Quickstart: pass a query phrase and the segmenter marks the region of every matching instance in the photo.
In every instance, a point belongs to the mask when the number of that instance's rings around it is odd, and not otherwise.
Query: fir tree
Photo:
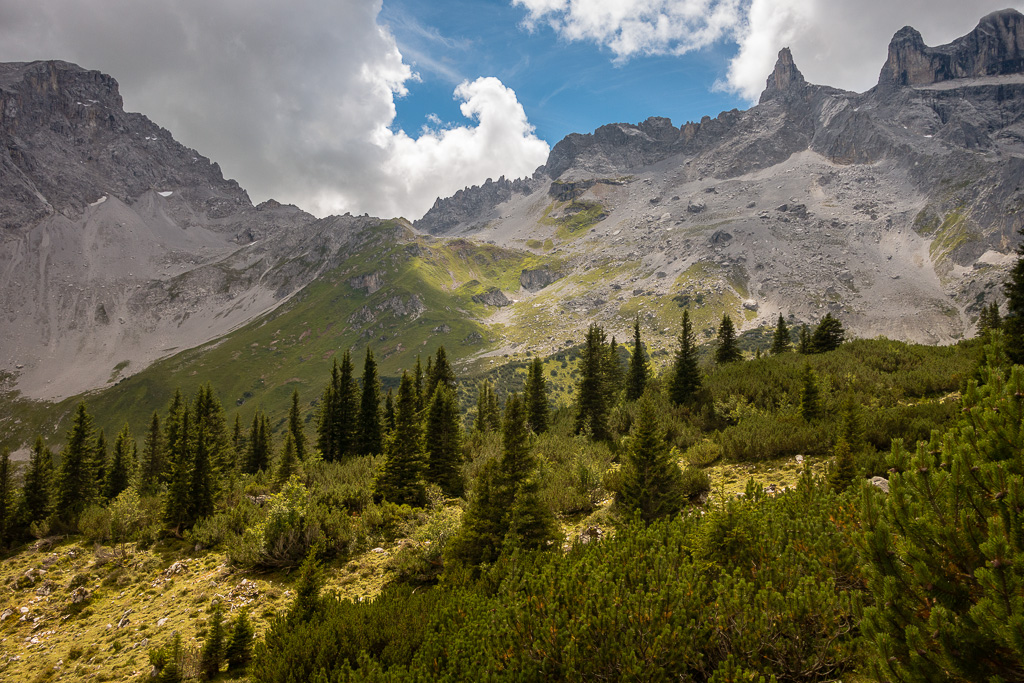
[[[493,396],[489,381],[484,380],[479,387],[476,414],[474,421],[473,428],[478,432],[485,432],[492,431],[493,425],[493,421],[490,415],[491,397]]]
[[[383,453],[383,435],[382,431],[380,385],[377,373],[377,367],[372,351],[368,348],[366,354],[362,383],[362,393],[359,412],[358,425],[358,443],[357,454],[362,455],[371,455]]]
[[[63,450],[54,493],[57,513],[66,521],[74,521],[97,494],[95,487],[96,476],[93,469],[95,460],[93,450],[96,444],[92,418],[88,413],[84,403],[79,403],[66,439],[66,444]]]
[[[283,487],[286,482],[297,472],[298,462],[294,439],[290,431],[288,431],[279,457],[275,475],[275,480],[279,488]]]
[[[154,411],[150,421],[150,425],[143,445],[140,466],[140,474],[139,487],[141,492],[145,494],[154,493],[164,481],[165,467],[165,454],[163,437],[158,413]]]
[[[513,393],[506,402],[503,426],[503,440],[502,473],[509,481],[514,483],[513,489],[517,488],[529,475],[535,466],[535,459],[532,454],[529,444],[529,431],[525,407],[519,395]]]
[[[456,378],[453,370],[447,358],[444,345],[438,347],[435,355],[433,364],[428,366],[429,370],[424,388],[424,403],[432,397],[437,385],[443,383],[450,388],[456,390]]]
[[[396,404],[396,427],[393,435],[389,438],[385,452],[385,460],[383,468],[376,482],[376,493],[390,502],[415,506],[422,506],[426,500],[425,488],[422,479],[424,463],[422,423],[415,409],[415,399],[413,383],[407,373],[403,373]],[[447,386],[443,382],[437,386]]]
[[[343,354],[340,367],[335,359],[332,369],[331,376],[321,402],[317,431],[317,447],[321,452],[325,461],[331,462],[343,459],[357,452],[356,429],[359,411],[359,403],[350,352],[346,350]]]
[[[165,522],[178,533],[184,525],[190,524],[191,518],[191,490],[194,459],[191,412],[185,403],[172,401],[172,405],[177,402],[176,412],[168,417],[168,425],[174,425],[176,440],[168,449],[168,485],[164,503],[163,517]]]
[[[528,369],[528,373],[524,391],[527,410],[528,422],[532,431],[536,434],[540,434],[546,431],[548,427],[548,415],[549,409],[543,362],[538,358],[534,358]]]
[[[104,490],[107,472],[109,465],[109,456],[105,433],[102,429],[97,432],[96,440],[92,452],[93,461],[91,469],[95,480],[91,483],[90,488],[96,499],[102,499]]]
[[[676,353],[669,391],[670,398],[674,404],[681,405],[688,403],[694,399],[702,387],[702,382],[695,336],[693,332],[688,310],[684,310],[682,320],[682,327],[679,339],[679,347]]]
[[[606,378],[607,360],[607,350],[604,331],[596,324],[590,324],[579,366],[581,378],[577,390],[577,414],[575,428],[577,434],[588,433],[596,440],[604,440],[609,438],[608,423],[608,390]]]
[[[788,352],[791,347],[791,342],[790,331],[780,311],[778,318],[770,351],[771,355],[778,355]]]
[[[647,356],[642,343],[640,334],[639,317],[634,319],[634,341],[632,354],[630,359],[628,380],[626,386],[626,400],[631,401],[636,401],[644,394],[649,376]]]
[[[390,435],[394,433],[396,426],[396,416],[393,393],[390,387],[385,397],[384,408],[384,428],[386,435]]]
[[[171,467],[170,459],[180,440],[180,431],[183,414],[184,400],[179,389],[176,389],[168,406],[167,416],[164,421],[163,466],[160,477],[161,481],[165,483],[169,481],[169,474]]]
[[[320,608],[322,603],[321,593],[325,582],[325,576],[323,568],[317,557],[319,546],[314,546],[307,554],[300,566],[295,584],[295,597],[285,618],[287,622],[298,623],[309,622]]]
[[[211,385],[207,384],[200,387],[193,402],[194,408],[191,483],[189,514],[194,521],[213,513],[214,501],[217,493],[220,473],[229,468],[229,447],[225,420],[222,407],[215,395]]]
[[[843,342],[845,338],[845,331],[840,321],[828,313],[819,323],[811,337],[810,344],[811,348],[814,353],[823,353],[837,349]]]
[[[841,493],[847,489],[857,475],[856,464],[850,443],[841,435],[837,440],[833,449],[834,459],[828,478],[829,485],[836,493]]]
[[[305,434],[303,428],[299,405],[299,395],[297,389],[293,390],[292,401],[289,416],[289,430],[293,439],[295,450],[295,455],[299,462],[304,462],[306,458],[308,448]]]
[[[638,413],[631,432],[631,438],[622,469],[622,478],[616,502],[624,510],[636,512],[647,525],[656,519],[677,514],[685,505],[687,500],[684,488],[682,471],[672,456],[665,438],[664,432],[660,429],[654,404],[649,396],[641,400]]]
[[[715,361],[719,364],[723,364],[735,362],[742,359],[742,355],[737,345],[736,334],[732,320],[728,314],[724,314],[718,330],[717,345],[715,353]]]
[[[606,352],[603,365],[604,382],[606,401],[609,406],[614,403],[619,392],[625,384],[625,376],[617,342],[613,335],[610,343],[606,345]]]
[[[1002,320],[997,301],[993,301],[991,304],[982,306],[978,322],[978,331],[979,335],[985,337],[989,336],[992,331],[1000,329],[1002,325]]]
[[[814,350],[810,331],[807,325],[803,324],[800,329],[798,343],[798,352],[804,355],[814,353]]]
[[[427,409],[425,436],[424,440],[426,461],[425,477],[428,482],[437,484],[447,496],[458,497],[463,494],[464,486],[461,467],[462,463],[462,430],[458,402],[455,392],[449,387],[439,383]]]
[[[14,501],[15,495],[15,490],[9,450],[5,447],[0,454],[0,546],[5,546],[10,539],[15,525],[14,515],[16,510]]]
[[[508,528],[503,544],[505,549],[514,548],[529,550],[542,550],[553,544],[560,538],[557,522],[554,516],[541,500],[539,484],[534,476],[530,476],[517,487],[509,515]]]
[[[233,468],[240,470],[245,451],[245,438],[242,431],[240,414],[236,413],[232,431],[231,441]]]
[[[808,422],[814,421],[821,417],[820,394],[815,374],[813,370],[809,364],[805,364],[804,370],[802,376],[802,383],[800,407],[801,416]]]
[[[50,514],[52,507],[53,467],[53,454],[45,445],[41,436],[37,436],[31,453],[27,471],[24,478],[22,500],[21,498],[22,512],[21,517],[26,524],[42,521]]]
[[[126,422],[122,429],[117,435],[112,453],[104,487],[103,496],[106,500],[114,500],[119,494],[130,486],[137,469],[137,446],[129,426]]]
[[[254,474],[259,471],[269,469],[272,450],[270,427],[268,417],[258,409],[254,415],[247,443],[247,449],[242,468],[243,473]]]
[[[224,658],[225,632],[223,620],[223,612],[221,603],[216,601],[208,619],[207,635],[200,656],[200,675],[203,680],[211,680],[218,675]]]
[[[426,402],[431,398],[424,395],[425,391],[424,384],[425,380],[420,356],[417,355],[416,365],[413,377],[417,411],[422,412],[426,406]]]
[[[229,671],[245,670],[251,661],[252,655],[253,640],[255,632],[251,622],[248,617],[247,609],[242,608],[230,628],[230,636],[226,647],[225,654]]]

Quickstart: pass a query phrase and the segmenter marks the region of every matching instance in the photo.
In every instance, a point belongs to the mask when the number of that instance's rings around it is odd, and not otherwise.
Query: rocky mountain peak
[[[765,90],[761,94],[759,102],[763,103],[776,98],[784,94],[802,90],[807,84],[802,74],[796,66],[789,48],[785,47],[780,50],[774,70],[768,77]]]
[[[888,57],[880,72],[878,87],[885,90],[908,86],[925,86],[953,79],[1003,75],[1024,72],[1024,15],[1011,8],[986,15],[972,32],[948,44],[929,48],[918,31],[909,26],[902,28],[893,37],[888,48]]]

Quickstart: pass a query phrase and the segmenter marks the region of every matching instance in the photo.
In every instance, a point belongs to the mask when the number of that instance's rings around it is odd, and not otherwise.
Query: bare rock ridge
[[[776,65],[772,73],[767,80],[766,87],[760,97],[759,103],[764,103],[776,97],[796,91],[801,91],[807,84],[803,76],[796,66],[789,48],[785,47],[780,51]]]
[[[972,32],[946,45],[931,48],[926,46],[920,33],[908,25],[895,34],[889,46],[888,57],[880,72],[879,87],[886,88],[909,86],[922,86],[955,79],[1013,74],[1024,72],[1024,15],[1011,8],[987,15]]]

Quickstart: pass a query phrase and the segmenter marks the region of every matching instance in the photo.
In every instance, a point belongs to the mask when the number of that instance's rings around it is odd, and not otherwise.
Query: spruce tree
[[[208,619],[207,634],[200,655],[200,675],[203,680],[211,680],[218,675],[224,658],[225,632],[223,620],[223,610],[220,602],[215,602]]]
[[[812,342],[810,330],[806,324],[802,324],[799,334],[798,347],[798,352],[805,355],[810,354],[815,352]]]
[[[248,666],[252,659],[253,640],[255,633],[246,608],[242,608],[230,628],[230,636],[226,647],[225,654],[229,671],[245,670]]]
[[[737,345],[736,332],[731,318],[728,314],[724,314],[718,330],[717,345],[715,353],[715,361],[719,364],[723,364],[735,362],[742,359],[742,355]]]
[[[199,387],[194,401],[192,461],[190,503],[190,515],[193,522],[212,513],[221,473],[230,468],[229,457],[230,451],[223,409],[210,384]]]
[[[460,497],[464,491],[464,484],[462,474],[462,430],[458,402],[455,392],[449,387],[439,383],[427,409],[425,436],[426,465],[425,477],[428,482],[437,484],[448,497]]]
[[[641,400],[637,416],[631,431],[631,436],[621,474],[621,482],[616,498],[617,504],[624,510],[637,513],[644,523],[648,524],[657,519],[677,514],[685,505],[687,500],[684,487],[682,470],[672,457],[664,433],[660,428],[654,403],[649,396]]]
[[[503,442],[502,473],[513,485],[513,490],[525,481],[535,466],[535,459],[530,449],[529,440],[530,435],[527,420],[526,410],[522,400],[518,394],[512,394],[506,402],[504,419],[502,427]]]
[[[44,520],[50,513],[52,509],[53,469],[53,454],[45,445],[41,436],[37,436],[31,453],[27,471],[24,478],[21,503],[22,511],[21,517],[25,524],[30,524]]]
[[[104,486],[103,497],[107,500],[113,501],[119,494],[130,486],[137,470],[137,446],[128,423],[126,423],[116,437]]]
[[[384,465],[375,485],[376,493],[393,503],[421,506],[426,502],[425,488],[422,478],[424,463],[422,423],[415,409],[415,399],[413,383],[407,373],[403,373],[396,404],[396,429],[386,444]],[[447,386],[442,382],[438,386]]]
[[[95,487],[96,476],[93,468],[95,460],[93,450],[96,443],[92,418],[88,413],[84,402],[79,404],[66,438],[66,444],[62,452],[54,493],[57,513],[66,521],[76,521],[84,509],[98,493]]]
[[[317,446],[326,462],[331,462],[339,460],[339,448],[336,442],[336,434],[334,428],[334,422],[337,410],[338,392],[340,381],[340,371],[336,358],[332,366],[331,375],[322,395],[319,408],[317,430]]]
[[[185,526],[190,524],[192,518],[191,497],[192,475],[194,463],[193,437],[192,432],[193,422],[189,406],[182,402],[172,402],[172,406],[177,403],[175,412],[168,417],[167,423],[174,426],[175,441],[168,449],[167,465],[168,469],[167,476],[168,484],[164,504],[163,516],[165,522],[177,533]]]
[[[778,318],[770,351],[771,355],[778,355],[788,352],[791,347],[790,331],[780,311]]]
[[[603,370],[604,380],[604,389],[607,404],[611,406],[615,401],[620,391],[625,385],[626,378],[620,356],[619,347],[613,335],[609,344],[605,345],[606,352],[604,356]]]
[[[105,433],[101,428],[97,433],[95,445],[92,450],[93,461],[91,468],[94,478],[90,488],[94,493],[94,497],[98,500],[102,500],[109,463],[109,455]]]
[[[289,414],[289,431],[292,436],[294,444],[296,458],[301,462],[305,461],[308,449],[306,437],[303,428],[299,404],[299,398],[298,389],[293,390],[291,406]]]
[[[543,362],[538,358],[534,358],[528,369],[528,373],[524,391],[527,410],[528,422],[532,431],[536,434],[540,434],[546,431],[548,427],[548,417],[549,409]]]
[[[477,405],[477,412],[474,422],[474,429],[479,432],[487,432],[496,431],[500,426],[500,415],[497,408],[497,401],[490,384],[486,379],[481,384],[479,389]]]
[[[153,412],[143,445],[140,466],[140,479],[139,484],[140,492],[147,494],[155,493],[164,480],[165,468],[165,454],[163,437],[158,412]]]
[[[639,317],[634,319],[634,341],[632,354],[630,359],[628,379],[626,386],[626,400],[631,401],[637,401],[643,394],[649,378],[647,354],[644,350],[640,334]]]
[[[1012,363],[1018,365],[1024,365],[1024,241],[1017,248],[1018,258],[1010,272],[1008,279],[1004,282],[1003,289],[1006,299],[1006,314],[1003,323],[1007,339],[1006,348],[1007,355]],[[1017,232],[1024,236],[1024,227]]]
[[[811,348],[814,353],[823,353],[837,349],[843,342],[845,338],[845,331],[840,321],[831,315],[832,314],[828,312],[815,329],[811,337],[810,344]]]
[[[582,355],[579,362],[579,370],[581,377],[577,391],[577,414],[575,428],[577,434],[588,433],[596,440],[606,440],[609,436],[608,423],[607,350],[604,331],[596,324],[591,324],[588,330]]]
[[[262,470],[270,469],[271,454],[273,449],[269,421],[266,415],[258,409],[254,415],[247,443],[247,449],[242,468],[243,473],[252,474]]]
[[[245,447],[245,438],[242,431],[240,414],[236,413],[232,431],[231,442],[233,469],[240,470],[246,448]]]
[[[330,378],[321,401],[317,432],[317,446],[326,462],[339,461],[357,453],[356,432],[359,409],[359,401],[350,351],[346,350],[343,354],[341,365],[334,361]]]
[[[396,426],[396,417],[393,393],[390,387],[384,400],[384,421],[385,441],[387,436],[394,433]]]
[[[167,415],[164,421],[163,466],[160,477],[161,481],[166,483],[169,479],[169,472],[171,468],[170,459],[173,451],[179,443],[181,423],[185,402],[180,389],[176,389],[168,406]]]
[[[802,417],[809,422],[816,420],[821,417],[820,393],[817,382],[815,373],[809,364],[805,364],[804,370],[802,376],[802,382],[800,406],[800,412]]]
[[[669,390],[669,396],[673,403],[681,405],[691,402],[702,388],[702,379],[699,367],[699,360],[695,337],[690,320],[688,310],[684,310],[682,320],[682,326],[679,338],[679,347],[676,353]]]
[[[503,544],[504,549],[516,548],[528,550],[542,550],[554,544],[560,537],[557,521],[552,513],[543,503],[540,497],[540,486],[535,476],[529,476],[526,480],[519,484],[514,496],[512,506],[509,512],[508,528]]]
[[[856,464],[850,443],[841,435],[837,440],[833,449],[834,459],[828,478],[829,486],[838,493],[845,491],[855,479],[857,472]]]
[[[275,478],[276,483],[279,488],[284,486],[291,477],[297,472],[298,466],[298,460],[295,446],[295,442],[291,432],[286,432],[285,441],[276,467]]]
[[[413,377],[417,411],[421,412],[425,409],[426,404],[430,397],[425,396],[424,380],[425,381],[420,355],[417,355],[416,365]]]
[[[362,381],[362,391],[358,422],[358,443],[357,454],[362,455],[371,455],[383,453],[383,436],[380,403],[381,405],[380,386],[377,371],[377,366],[371,350],[367,348]]]
[[[0,454],[0,546],[6,546],[11,537],[15,524],[14,516],[16,511],[15,502],[15,490],[9,450],[5,447]]]
[[[428,366],[429,370],[424,388],[424,403],[431,398],[436,387],[439,383],[443,383],[451,389],[456,389],[456,377],[448,359],[443,345],[438,347],[435,355],[433,364]]]

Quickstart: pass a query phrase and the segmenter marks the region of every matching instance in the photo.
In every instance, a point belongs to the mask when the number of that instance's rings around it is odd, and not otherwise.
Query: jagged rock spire
[[[763,103],[784,94],[800,90],[806,85],[806,81],[796,66],[789,48],[785,47],[780,50],[773,73],[768,76],[765,89],[761,94],[759,102]]]

